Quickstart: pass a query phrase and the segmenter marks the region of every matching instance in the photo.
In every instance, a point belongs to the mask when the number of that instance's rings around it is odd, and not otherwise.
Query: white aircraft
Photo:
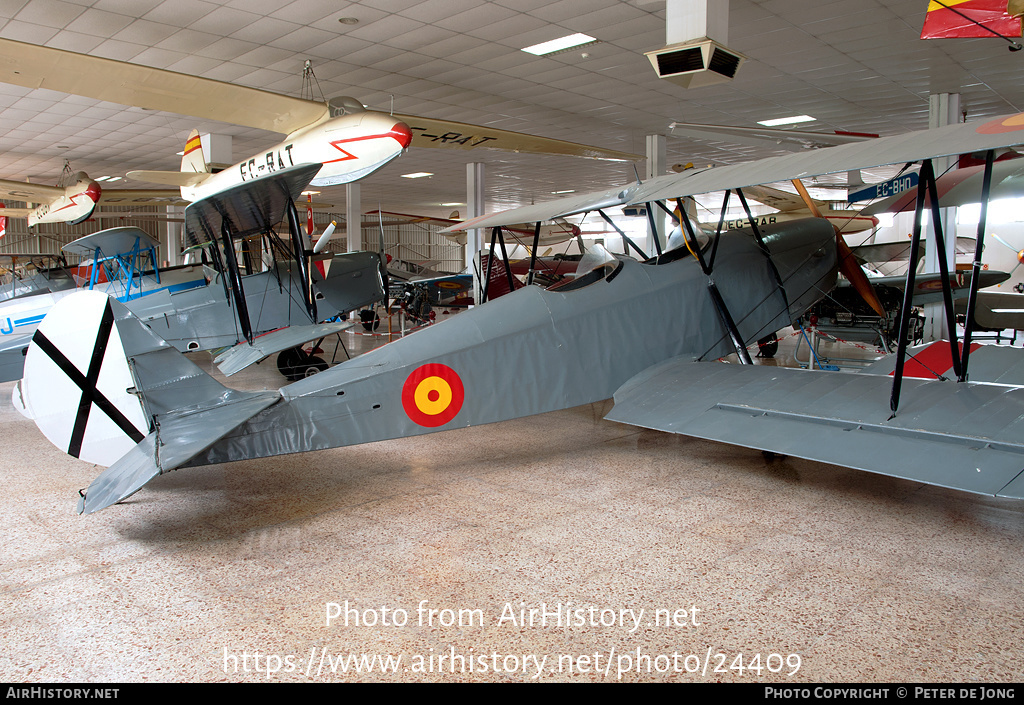
[[[324,164],[311,183],[314,187],[349,183],[370,174],[411,147],[483,148],[631,161],[643,156],[539,137],[452,122],[369,111],[352,98],[336,98],[327,102],[312,101],[165,70],[0,38],[0,81],[33,89],[41,88],[148,109],[183,114],[286,134],[285,140],[218,173],[210,173],[202,156],[197,132],[188,138],[181,172],[133,171],[129,177],[180,187],[182,196],[191,202],[299,164]]]
[[[74,173],[66,170],[60,181],[63,185],[52,186],[0,179],[0,198],[16,200],[38,205],[21,208],[5,207],[2,212],[3,228],[6,217],[27,218],[29,226],[45,223],[63,223],[78,224],[92,217],[97,204],[101,202],[108,205],[125,205],[182,204],[182,199],[178,193],[164,190],[124,189],[104,191],[99,183],[81,171]]]

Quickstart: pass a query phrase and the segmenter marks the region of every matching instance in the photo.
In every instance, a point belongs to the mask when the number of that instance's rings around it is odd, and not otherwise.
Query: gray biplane
[[[714,362],[732,351],[749,363],[746,345],[789,324],[836,284],[842,246],[828,221],[810,219],[701,237],[687,226],[686,245],[641,262],[614,258],[548,291],[531,285],[312,377],[275,390],[249,392],[226,388],[192,364],[116,301],[89,292],[66,298],[42,322],[26,359],[24,396],[40,429],[54,444],[82,460],[109,466],[82,494],[78,511],[90,514],[130,496],[156,476],[175,469],[358,444],[506,420],[615,397],[609,420],[713,439],[978,493],[1024,498],[1023,389],[971,381],[905,379],[902,342],[892,376],[800,370]],[[481,217],[459,225],[460,230],[544,220],[614,206],[647,203],[721,190],[751,185],[903,162],[925,160],[964,151],[992,150],[1024,140],[1024,113],[977,124],[964,124],[738,165],[658,177],[643,183]],[[966,380],[969,357],[954,341],[949,350],[959,380]],[[939,467],[931,460],[938,451],[946,461]]]

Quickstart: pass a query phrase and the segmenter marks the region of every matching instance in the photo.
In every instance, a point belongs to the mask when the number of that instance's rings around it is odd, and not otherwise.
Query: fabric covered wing
[[[478,217],[447,230],[452,231],[499,226],[550,219],[613,205],[635,204],[822,175],[1010,146],[1024,142],[1024,112],[982,122],[948,125],[943,127],[759,160],[752,162],[705,169],[696,169],[659,177],[618,190],[581,195]]]
[[[899,413],[890,421],[889,400],[892,377],[838,372],[820,372],[774,367],[692,362],[679,356],[652,367],[631,379],[615,393],[615,405],[606,418],[614,421],[794,456],[970,492],[1024,499],[1024,389],[997,385],[904,379]]]
[[[352,321],[296,326],[280,329],[259,337],[251,344],[246,341],[241,342],[217,356],[214,361],[220,371],[226,376],[230,376],[264,359],[270,355],[321,338],[338,333],[355,325]]]

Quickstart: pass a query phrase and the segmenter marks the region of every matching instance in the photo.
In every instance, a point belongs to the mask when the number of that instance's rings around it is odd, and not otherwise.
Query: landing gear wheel
[[[324,371],[328,370],[328,364],[321,357],[310,356],[303,364],[296,376],[295,379],[307,378]]]
[[[292,379],[297,369],[308,357],[301,347],[295,347],[280,352],[277,359],[277,366],[280,373],[288,379]]]
[[[380,317],[376,311],[372,309],[365,309],[360,312],[360,317],[363,328],[369,332],[375,331],[379,328],[381,320]]]
[[[759,351],[757,355],[759,357],[770,359],[774,357],[777,352],[779,347],[777,334],[773,332],[773,333],[758,340]]]

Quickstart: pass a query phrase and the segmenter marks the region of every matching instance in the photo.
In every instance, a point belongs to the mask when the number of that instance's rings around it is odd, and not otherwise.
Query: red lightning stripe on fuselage
[[[329,144],[337,149],[346,156],[337,159],[325,161],[324,164],[333,163],[355,159],[359,158],[344,149],[340,145],[344,143],[348,143],[385,138],[393,138],[401,144],[403,149],[408,147],[411,142],[412,137],[411,132],[404,125],[400,123],[386,133],[356,137],[332,141]]]

